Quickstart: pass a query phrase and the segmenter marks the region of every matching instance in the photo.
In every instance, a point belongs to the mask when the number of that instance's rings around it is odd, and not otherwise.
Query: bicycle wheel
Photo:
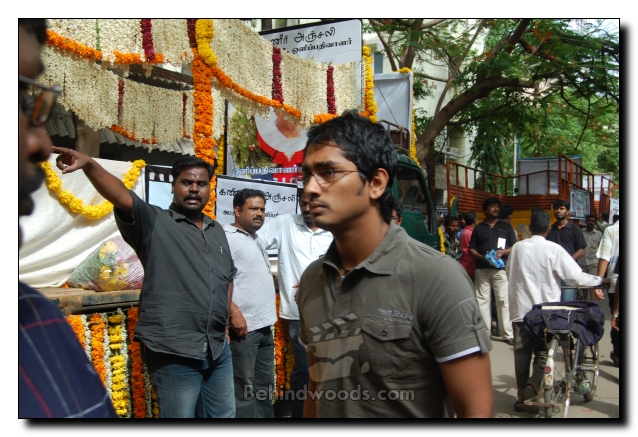
[[[598,344],[591,346],[585,346],[583,350],[582,359],[580,363],[580,368],[584,377],[586,378],[590,385],[590,392],[583,394],[585,400],[589,402],[589,401],[593,400],[597,385],[599,373],[599,357]]]
[[[562,417],[566,417],[568,412],[570,383],[569,379],[571,370],[569,350],[565,350],[560,341],[556,337],[550,341],[547,356],[547,362],[545,370],[544,393],[544,400],[546,404],[551,404],[553,405],[545,408],[545,418]],[[549,379],[551,375],[551,385]]]

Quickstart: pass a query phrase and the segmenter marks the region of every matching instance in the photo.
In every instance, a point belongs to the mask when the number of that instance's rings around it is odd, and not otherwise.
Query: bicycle
[[[523,402],[527,405],[534,405],[544,409],[546,418],[560,417],[567,418],[570,404],[570,398],[572,394],[582,395],[587,402],[593,400],[597,386],[599,373],[599,358],[598,343],[591,346],[585,346],[574,336],[570,330],[561,330],[545,329],[546,338],[551,338],[547,344],[547,357],[541,390],[536,397]],[[569,306],[541,306],[542,310],[554,310],[558,309],[571,310],[579,310],[580,308]],[[594,288],[607,288],[604,286],[578,288],[578,293],[585,293],[585,290],[591,290],[592,297]],[[590,300],[581,294],[578,300]],[[538,402],[542,395],[543,402]]]

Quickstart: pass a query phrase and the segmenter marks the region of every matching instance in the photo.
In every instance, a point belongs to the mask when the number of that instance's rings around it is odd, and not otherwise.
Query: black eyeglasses
[[[314,177],[318,184],[324,185],[329,184],[333,182],[337,179],[336,174],[339,173],[345,174],[347,173],[360,172],[357,170],[349,170],[331,169],[327,169],[314,173],[304,173],[301,178],[301,180],[297,180],[297,188],[303,188],[310,182],[310,177]]]
[[[31,87],[30,92],[23,97],[22,104],[22,111],[29,118],[31,126],[44,126],[50,117],[57,98],[61,92],[58,86],[48,87],[37,82],[25,76],[19,75],[19,84],[23,84],[25,88]]]

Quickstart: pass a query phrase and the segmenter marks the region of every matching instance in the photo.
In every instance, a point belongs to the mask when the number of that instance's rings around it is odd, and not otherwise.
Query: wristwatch
[[[619,313],[618,314],[614,314],[613,313],[612,318],[619,318]]]

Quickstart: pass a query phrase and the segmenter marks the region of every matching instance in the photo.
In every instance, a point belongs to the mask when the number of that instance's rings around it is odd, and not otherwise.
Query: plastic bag
[[[67,282],[70,286],[85,289],[100,291],[111,291],[141,288],[144,277],[144,270],[134,250],[125,242],[121,236],[117,236],[105,241],[83,261],[73,272]]]

